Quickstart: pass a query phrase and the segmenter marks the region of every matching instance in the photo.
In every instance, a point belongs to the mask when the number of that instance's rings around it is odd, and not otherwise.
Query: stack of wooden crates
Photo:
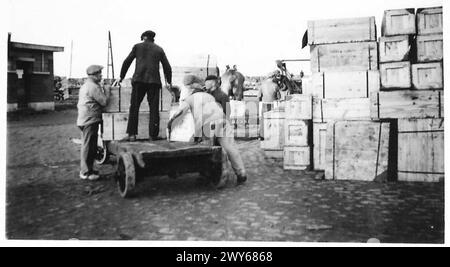
[[[387,175],[388,164],[390,123],[370,119],[370,94],[380,90],[380,79],[378,67],[378,53],[376,24],[374,17],[311,21],[308,22],[308,41],[311,51],[312,86],[307,93],[313,95],[313,165],[315,170],[325,170],[325,179],[364,180],[374,180],[383,176]]]
[[[443,155],[444,151],[443,100],[443,48],[442,25],[442,7],[419,9],[415,13],[414,9],[386,10],[383,17],[382,34],[379,45],[381,84],[381,92],[371,94],[371,115],[372,119],[389,120],[396,124],[397,132],[395,136],[398,142],[394,142],[397,161],[396,165],[398,180],[403,181],[438,181],[444,177],[444,162]]]

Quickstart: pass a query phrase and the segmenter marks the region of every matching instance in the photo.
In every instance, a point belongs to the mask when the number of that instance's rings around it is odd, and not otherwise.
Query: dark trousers
[[[159,124],[160,120],[159,115],[159,104],[160,98],[161,84],[135,82],[132,84],[133,90],[132,88],[131,103],[129,113],[129,118],[127,128],[127,133],[130,135],[137,135],[138,131],[139,110],[142,100],[147,93],[147,99],[149,106],[150,111],[149,134],[150,137],[155,138],[159,135]]]
[[[97,146],[99,123],[94,123],[84,126],[78,126],[82,132],[82,140],[80,160],[80,170],[82,174],[87,174],[93,171],[93,167],[96,154],[97,150]]]

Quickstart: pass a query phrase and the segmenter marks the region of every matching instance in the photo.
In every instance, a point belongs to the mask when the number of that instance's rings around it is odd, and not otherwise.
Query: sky
[[[236,65],[244,75],[253,76],[264,75],[276,69],[275,59],[309,59],[309,47],[301,49],[301,41],[309,20],[371,16],[375,16],[378,30],[380,29],[383,11],[387,9],[429,7],[442,5],[442,0],[363,0],[342,0],[338,1],[324,0],[305,1],[285,0],[269,1],[231,0],[221,1],[191,0],[187,1],[175,0],[126,0],[93,0],[89,1],[55,0],[7,0],[7,30],[12,33],[12,41],[61,46],[65,47],[65,52],[55,53],[54,60],[54,75],[70,76],[70,65],[71,43],[73,41],[72,77],[84,77],[86,67],[91,64],[107,65],[108,31],[111,30],[115,72],[118,77],[122,63],[134,44],[140,42],[140,34],[148,29],[156,32],[155,42],[164,49],[172,66],[181,66],[196,65],[192,60],[198,55],[211,55],[223,71],[225,65]],[[287,65],[294,74],[302,70],[306,73],[310,73],[309,62]],[[131,77],[134,69],[134,63],[128,72],[126,77]]]

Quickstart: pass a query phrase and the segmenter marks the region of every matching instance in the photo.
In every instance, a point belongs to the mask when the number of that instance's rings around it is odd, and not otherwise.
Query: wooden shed
[[[7,105],[8,111],[29,108],[37,110],[54,110],[54,86],[53,55],[54,52],[64,52],[64,47],[15,42],[11,42],[9,36],[8,41],[8,60],[7,93]]]

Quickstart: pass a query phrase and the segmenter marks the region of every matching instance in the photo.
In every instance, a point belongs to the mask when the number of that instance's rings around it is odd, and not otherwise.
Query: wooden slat
[[[403,35],[399,36],[380,37],[379,42],[379,51],[380,63],[393,62],[406,61],[410,61],[410,47],[411,49],[410,37],[407,35]]]
[[[399,62],[385,63],[380,64],[381,87],[384,89],[411,89],[411,64],[408,60],[403,62]]]
[[[416,34],[416,23],[415,18],[414,9],[397,9],[393,10],[386,10],[383,17],[382,22],[381,32],[382,36],[408,35],[412,34]]]
[[[309,144],[309,133],[310,121],[305,120],[293,119],[286,119],[285,122],[285,131],[284,129],[285,138],[284,143],[285,141],[285,146],[308,146]]]
[[[412,82],[415,89],[443,89],[443,71],[441,62],[435,62],[437,63],[432,63],[412,64]]]
[[[434,35],[417,36],[416,43],[417,41],[417,62],[426,62],[439,61],[443,60],[443,34],[432,34]]]
[[[311,71],[314,72],[341,71],[378,70],[378,50],[377,42],[361,42],[359,43],[347,43],[337,44],[315,45],[311,46]]]
[[[326,160],[325,179],[350,180],[360,180],[371,181],[387,176],[388,168],[389,138],[390,124],[385,122],[357,121],[340,121],[328,124],[326,146]]]
[[[333,19],[324,20],[308,21],[308,41],[309,45],[353,42],[370,41],[376,41],[376,34],[375,17],[361,17],[359,18]]]
[[[283,168],[286,170],[305,170],[310,168],[310,148],[309,146],[303,147],[299,147],[297,146],[293,147],[285,146],[283,152]]]
[[[373,71],[353,71],[331,72],[325,72],[313,73],[311,77],[312,87],[310,92],[314,97],[325,98],[368,98],[371,92],[377,92],[380,88],[380,75],[378,70]]]
[[[401,90],[397,91],[372,93],[370,99],[370,115],[372,119],[383,119],[414,118],[438,118],[443,117],[443,102],[444,96],[442,90]]]
[[[430,34],[443,33],[443,20],[442,7],[436,7],[432,8],[417,9],[417,20],[418,34],[421,35]]]
[[[338,99],[321,99],[313,98],[313,122],[325,122],[339,120],[369,120],[371,115],[371,111],[370,109],[371,103],[369,98],[360,98]]]
[[[325,170],[325,163],[326,143],[327,123],[313,123],[313,155],[314,169],[317,170]]]
[[[403,119],[398,121],[398,180],[405,181],[436,182],[444,178],[444,174],[445,170],[444,165],[444,119]]]

